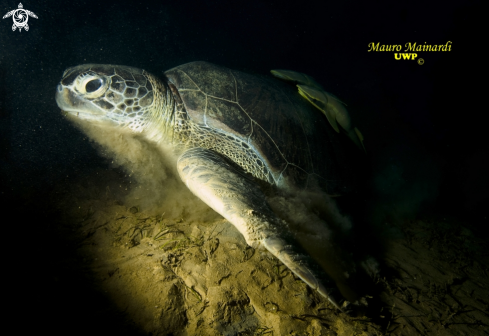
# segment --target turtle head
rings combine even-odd
[[[155,99],[160,95],[157,80],[144,70],[125,66],[87,64],[69,68],[64,72],[62,80],[57,86],[56,101],[61,110],[67,115],[94,123],[110,124],[114,126],[128,128],[135,132],[142,132],[149,122],[156,106]]]

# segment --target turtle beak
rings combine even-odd
[[[61,84],[58,84],[55,96],[55,99],[58,106],[62,111],[64,115],[69,114],[77,116],[82,116],[86,119],[90,119],[95,118],[104,114],[103,112],[95,108],[94,108],[93,104],[82,98],[68,88]]]
[[[74,109],[74,98],[72,93],[70,96],[70,92],[71,91],[66,88],[65,88],[60,84],[58,84],[55,97],[56,102],[59,108],[63,111],[69,111]]]

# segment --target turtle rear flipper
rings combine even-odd
[[[333,281],[323,276],[320,281],[314,270],[314,261],[306,254],[301,252],[299,246],[295,244],[284,222],[278,218],[269,206],[262,191],[255,182],[238,169],[229,164],[223,157],[211,150],[200,148],[193,148],[183,153],[178,160],[177,168],[182,180],[193,193],[208,205],[232,223],[244,237],[248,245],[257,248],[260,244],[264,247],[288,267],[293,273],[326,298],[341,311],[340,304],[343,300]]]

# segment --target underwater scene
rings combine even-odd
[[[484,16],[480,1],[404,4],[385,1],[216,1],[70,2],[38,1],[20,2],[0,0],[0,201],[2,212],[4,279],[6,294],[4,319],[17,334],[84,335],[489,335],[489,273],[488,232],[489,146],[485,118],[482,40]]]

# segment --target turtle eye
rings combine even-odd
[[[98,98],[104,95],[108,87],[110,81],[107,77],[98,75],[92,72],[87,72],[79,75],[75,82],[75,87],[78,92],[83,95],[87,98]]]
[[[87,93],[91,93],[97,91],[103,84],[102,80],[99,78],[97,79],[93,79],[86,83],[85,90]]]

